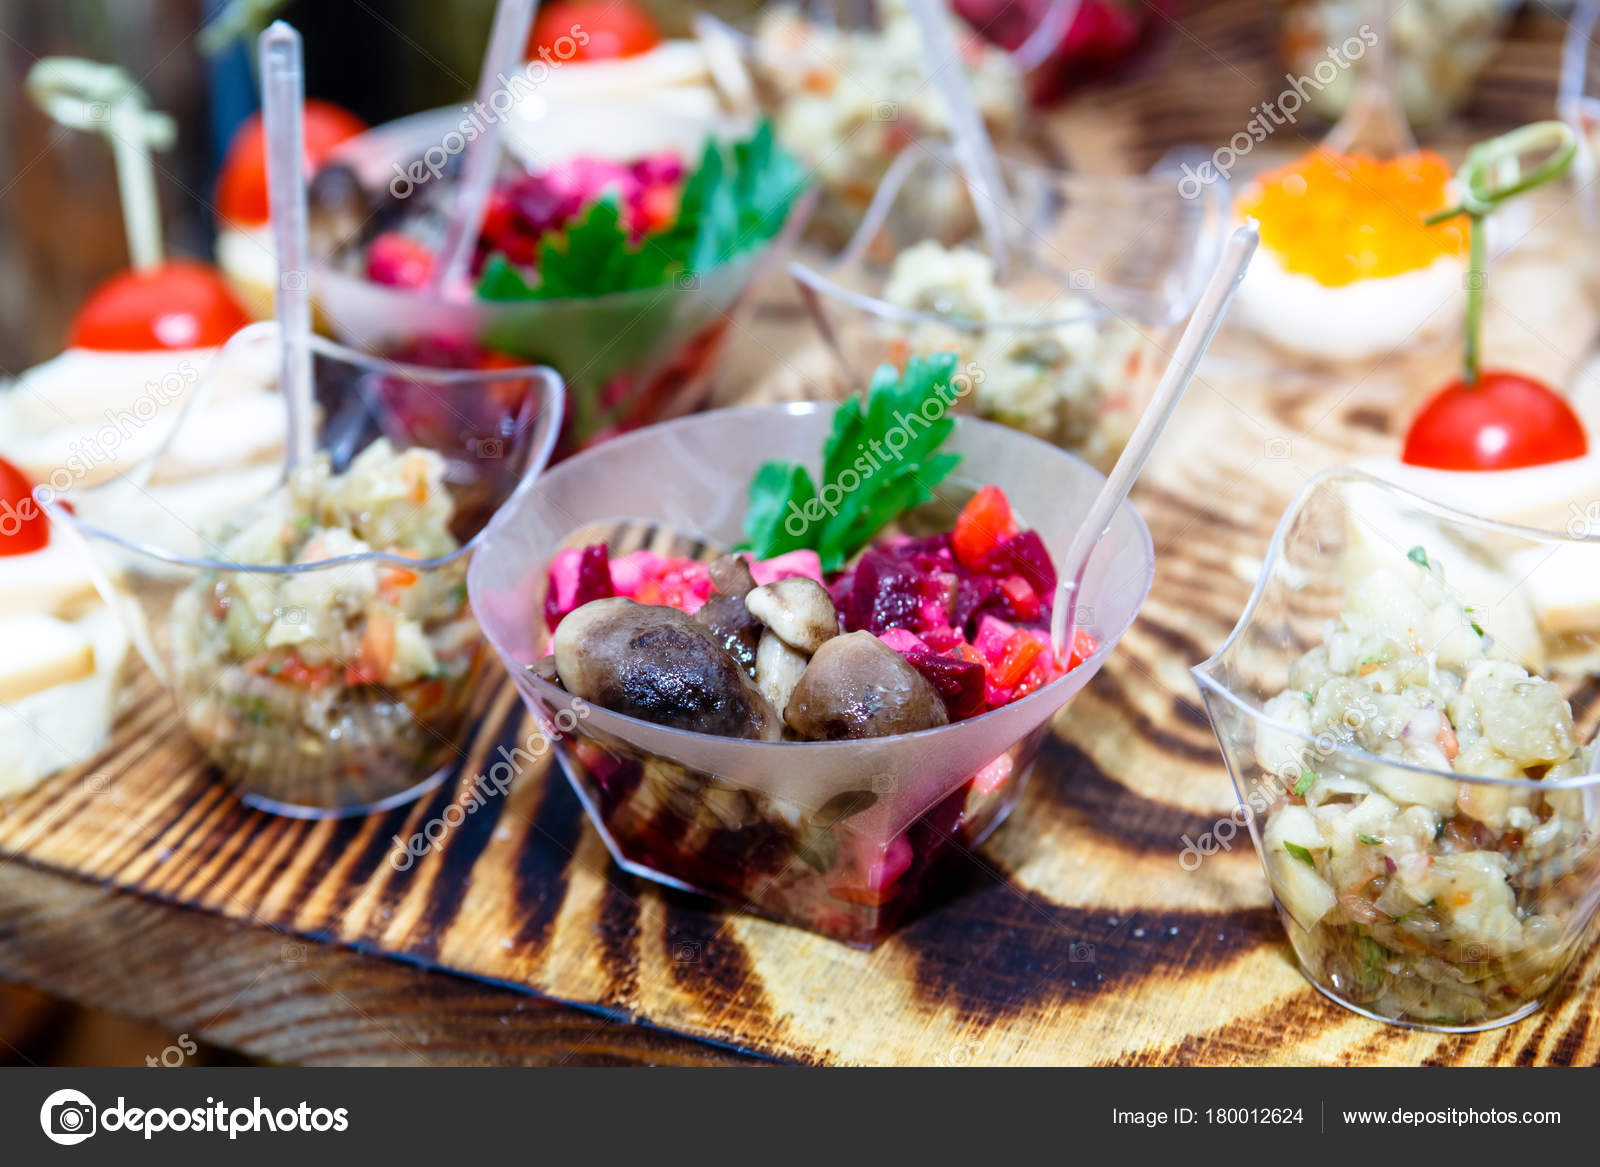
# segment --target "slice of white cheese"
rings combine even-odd
[[[0,556],[0,617],[36,613],[60,615],[78,610],[95,594],[93,582],[79,554],[60,538],[53,537],[44,549],[22,555]]]
[[[57,685],[67,684],[93,675],[95,671],[94,642],[86,631],[68,622],[36,612],[0,620],[0,642],[6,646],[5,656],[0,661],[0,703],[16,702]]]
[[[104,746],[114,717],[117,686],[127,652],[127,637],[113,612],[101,606],[80,621],[64,625],[74,639],[91,653],[92,671],[71,681],[54,685],[17,700],[0,703],[0,798],[24,791],[57,770],[90,760]],[[0,636],[11,637],[15,620],[0,621]],[[62,636],[57,629],[43,635]]]

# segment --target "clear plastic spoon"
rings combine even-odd
[[[1259,237],[1257,222],[1247,219],[1232,235],[1182,335],[1150,403],[1079,528],[1062,562],[1052,617],[1052,642],[1058,663],[1064,668],[1069,660],[1078,623],[1076,607],[1091,556],[1110,526],[1115,514],[1126,498],[1194,375],[1255,252]]]
[[[278,263],[278,281],[275,293],[275,314],[281,330],[280,390],[287,404],[288,433],[286,463],[288,470],[309,459],[314,448],[314,411],[312,401],[311,306],[308,282],[309,258],[303,116],[304,84],[302,40],[298,32],[286,22],[276,21],[259,37],[259,64],[262,83],[264,130],[268,180],[268,205]]]
[[[150,150],[171,148],[176,140],[176,122],[167,114],[149,109],[147,96],[122,68],[76,58],[54,57],[39,60],[28,72],[26,87],[28,95],[50,118],[67,127],[104,134],[113,149],[131,266],[144,271],[159,265],[163,256],[162,227]]]
[[[432,292],[448,296],[464,283],[473,257],[500,156],[503,118],[495,118],[467,145],[457,197],[447,226],[445,240],[432,278]],[[478,83],[476,108],[494,107],[493,96],[505,82],[500,79],[521,62],[537,6],[537,0],[499,0]]]
[[[997,274],[1004,274],[1010,261],[1006,220],[1015,221],[994,148],[972,94],[950,23],[951,15],[941,0],[910,0],[910,6],[925,52],[925,77],[939,93],[950,121],[956,157],[968,185],[984,238],[995,264]]]
[[[1389,51],[1389,32],[1393,9],[1392,0],[1370,0],[1364,7],[1370,25],[1376,25],[1374,42],[1357,67],[1360,71],[1356,86],[1344,113],[1325,138],[1322,145],[1338,154],[1367,153],[1385,159],[1416,153],[1417,145],[1394,85],[1394,63]]]

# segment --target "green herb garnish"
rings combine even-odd
[[[1386,963],[1392,954],[1388,949],[1368,935],[1363,934],[1358,938],[1362,961],[1360,977],[1363,988],[1371,990],[1381,985],[1386,973]]]
[[[1291,788],[1294,794],[1303,797],[1320,778],[1320,774],[1313,770],[1303,769]]]
[[[748,547],[758,559],[803,549],[816,550],[825,571],[837,570],[892,520],[930,499],[936,486],[957,466],[961,456],[937,451],[955,426],[948,410],[956,395],[950,384],[958,360],[952,352],[927,357],[911,356],[902,375],[886,363],[873,374],[865,403],[854,396],[836,408],[831,432],[823,447],[820,488],[804,465],[773,461],[762,464],[752,482],[744,525]]]
[[[1407,558],[1425,569],[1429,569],[1431,565],[1427,554],[1424,548],[1419,545],[1411,548],[1407,553]]]
[[[691,281],[771,239],[782,226],[807,179],[800,163],[777,144],[771,125],[764,121],[751,138],[728,147],[715,141],[708,144],[696,170],[687,179],[676,220],[668,229],[632,241],[615,200],[606,197],[591,205],[579,223],[541,240],[536,284],[499,252],[489,256],[476,292],[481,299],[496,301],[581,299],[670,285],[674,280]]]
[[[1483,628],[1476,621],[1469,621],[1469,625],[1480,638],[1484,637],[1486,634]]]
[[[1381,845],[1380,839],[1358,832],[1357,836],[1358,840],[1367,845]]]
[[[1306,848],[1291,842],[1285,841],[1283,845],[1286,851],[1292,856],[1310,866],[1315,867],[1314,859]]]

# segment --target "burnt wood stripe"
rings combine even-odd
[[[1048,792],[1049,798],[1069,811],[1083,814],[1090,831],[1136,853],[1172,855],[1177,874],[1176,856],[1183,847],[1182,836],[1196,838],[1215,827],[1218,815],[1189,812],[1142,796],[1110,778],[1081,749],[1055,735],[1049,735],[1041,748],[1041,764],[1036,767],[1032,781]]]
[[[585,824],[582,808],[560,768],[552,764],[541,773],[542,791],[530,828],[524,836],[511,880],[517,906],[523,917],[514,942],[520,950],[540,950],[544,945],[551,927],[565,904],[569,878],[568,870]]]

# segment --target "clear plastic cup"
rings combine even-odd
[[[226,515],[248,514],[281,489],[281,467],[262,466],[187,484],[163,473],[204,416],[211,394],[236,360],[254,367],[278,344],[276,325],[264,322],[240,332],[218,357],[158,450],[105,485],[72,492],[71,509],[50,503],[51,521],[86,547],[102,597],[123,617],[135,647],[171,693],[185,726],[248,805],[299,818],[335,817],[385,809],[416,798],[445,778],[463,757],[486,684],[496,674],[465,593],[466,571],[485,524],[499,505],[526,492],[551,455],[560,423],[562,388],[558,375],[540,366],[474,372],[412,367],[370,358],[321,338],[313,338],[321,426],[317,446],[338,473],[381,437],[397,451],[428,449],[440,455],[454,513],[448,528],[459,549],[430,559],[389,553],[343,554],[308,563],[241,563],[222,558],[214,526],[185,505],[197,490],[226,498]],[[374,676],[361,661],[335,649],[375,634],[373,609],[324,607],[323,597],[353,594],[368,584],[408,589],[408,619],[390,627],[389,648],[415,631],[434,659],[428,673]],[[304,627],[309,648],[287,638]],[[386,498],[378,505],[406,508],[411,502]],[[270,626],[258,618],[270,606]]]
[[[993,287],[1003,299],[996,307],[949,258],[934,261],[951,273],[947,291],[936,273],[917,277],[935,303],[923,303],[892,277],[910,248],[931,244],[990,257],[950,147],[927,143],[910,147],[897,158],[846,248],[815,267],[796,259],[789,269],[822,337],[851,382],[886,361],[900,366],[911,351],[957,350],[975,388],[963,408],[1060,445],[1105,471],[1113,463],[1149,400],[1177,331],[1190,314],[1216,261],[1228,223],[1225,187],[1203,185],[1193,199],[1183,197],[1177,173],[1101,176],[1065,173],[1003,156],[1000,161],[1014,219],[1006,223],[1011,255],[991,273]],[[930,203],[929,192],[942,187],[954,191],[955,203]]]
[[[775,3],[760,7],[752,18],[731,25],[707,16],[696,24],[718,77],[737,76],[742,88],[728,97],[748,99],[770,113],[785,144],[807,162],[821,191],[818,206],[806,229],[808,240],[834,248],[855,230],[894,157],[911,142],[947,140],[950,125],[939,89],[927,82],[922,42],[904,0],[888,0],[882,5],[838,3]],[[1046,58],[1075,12],[1079,0],[1052,0],[1034,33],[1011,53],[987,42],[957,19],[972,96],[991,139],[1007,146],[1022,142],[1029,125],[1025,77]],[[941,179],[935,202],[946,202],[955,183]],[[874,36],[872,43],[854,47],[838,38]],[[719,57],[727,58],[726,68],[717,69]]]
[[[771,240],[708,272],[682,273],[669,285],[594,298],[496,303],[468,295],[446,296],[377,283],[329,262],[325,251],[314,262],[310,280],[321,319],[337,339],[363,352],[390,354],[481,348],[558,370],[566,381],[568,409],[558,457],[608,435],[692,411],[705,404],[714,365],[746,292],[785,246],[808,212],[809,199],[798,198],[789,224]],[[726,137],[741,128],[736,120],[693,117],[645,102],[547,106],[535,97],[518,108],[506,130],[508,152],[534,169],[546,168],[578,153],[628,159],[664,149],[679,153],[691,169],[712,136]],[[368,189],[413,192],[407,169],[444,155],[440,142],[457,139],[461,110],[447,109],[420,114],[378,127],[339,146],[326,163],[350,166]],[[438,178],[423,169],[424,184],[455,182],[454,170],[446,168]]]
[[[1090,567],[1078,620],[1099,646],[1086,662],[1033,694],[979,717],[921,733],[843,742],[753,742],[670,729],[579,702],[530,668],[546,654],[548,638],[541,615],[548,563],[560,548],[648,525],[714,549],[739,543],[749,480],[767,458],[811,460],[831,427],[831,408],[806,404],[720,410],[617,439],[554,468],[491,522],[468,576],[474,610],[522,695],[553,739],[562,766],[617,863],[632,873],[868,947],[928,897],[933,875],[944,862],[981,842],[1015,805],[1052,717],[1091,679],[1133,621],[1152,582],[1153,554],[1147,528],[1129,505],[1120,510]],[[940,493],[952,505],[981,485],[998,484],[1056,557],[1062,555],[1103,479],[1084,463],[1012,430],[962,418],[946,446],[965,456]]]
[[[1582,772],[1536,781],[1428,768],[1370,752],[1413,731],[1411,724],[1391,727],[1385,707],[1354,692],[1347,709],[1313,713],[1312,734],[1266,713],[1266,704],[1289,688],[1293,662],[1324,641],[1326,623],[1344,609],[1354,584],[1377,566],[1405,567],[1409,549],[1420,546],[1478,627],[1492,630],[1499,652],[1572,691],[1587,677],[1600,644],[1600,610],[1581,597],[1600,566],[1600,535],[1585,531],[1565,536],[1474,518],[1354,471],[1336,470],[1312,478],[1280,522],[1249,605],[1226,643],[1194,672],[1239,798],[1229,830],[1247,822],[1302,972],[1322,994],[1365,1017],[1426,1029],[1464,1033],[1506,1024],[1539,1009],[1592,938],[1600,890],[1600,774]],[[1424,904],[1410,904],[1431,879],[1441,886]],[[1579,603],[1562,598],[1573,579],[1579,583]]]

